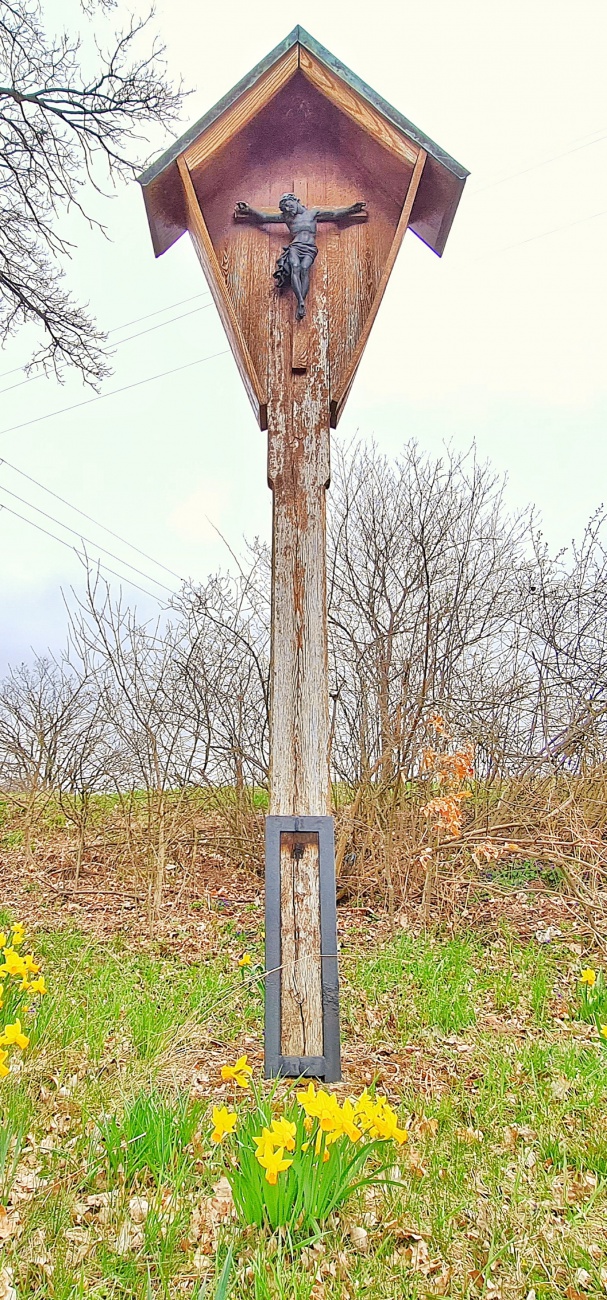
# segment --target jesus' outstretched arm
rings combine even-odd
[[[234,214],[236,220],[256,222],[260,224],[271,223],[283,223],[285,219],[282,212],[269,212],[262,210],[255,209],[247,203],[242,201],[236,203]]]
[[[366,205],[366,201],[358,201],[346,207],[330,208],[325,209],[321,208],[317,209],[316,219],[321,222],[330,221],[338,221],[354,215],[361,215],[367,218]]]

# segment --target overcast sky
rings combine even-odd
[[[604,498],[607,472],[607,369],[605,358],[607,187],[606,6],[604,0],[509,0],[426,0],[423,5],[308,0],[307,5],[255,6],[236,0],[223,9],[177,0],[159,0],[156,17],[172,73],[197,89],[185,103],[183,130],[213,104],[298,23],[471,171],[443,259],[439,259],[411,234],[407,234],[337,436],[373,438],[391,456],[412,436],[434,454],[446,440],[463,449],[475,440],[479,456],[509,475],[508,499],[513,509],[535,502],[552,546],[568,545]],[[187,236],[155,262],[139,187],[132,183],[106,202],[93,195],[90,206],[108,227],[107,242],[74,216],[63,226],[75,243],[68,281],[118,345],[101,401],[72,377],[63,384],[6,373],[26,361],[31,340],[24,333],[0,356],[0,455],[182,576],[200,578],[231,561],[220,532],[237,551],[244,535],[270,535],[270,498],[265,479],[265,438],[256,425],[203,278]],[[0,514],[2,628],[0,666],[62,643],[65,625],[64,593],[82,584],[80,565],[71,551],[4,510]],[[134,579],[151,592],[151,576],[175,586],[179,581],[88,523],[3,463],[0,484],[143,569]],[[1,502],[68,540],[71,535],[0,490]],[[157,608],[152,598],[124,584],[124,593],[147,614]],[[53,21],[71,21],[76,9],[54,0]],[[45,418],[83,401],[90,404]]]

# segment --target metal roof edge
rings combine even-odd
[[[299,41],[301,29],[297,25],[289,34],[224,96],[136,178],[139,184],[145,187],[158,177],[167,167],[171,165],[186,148],[244,93],[252,87],[259,78]]]
[[[444,150],[368,85],[301,27],[299,27],[299,43],[349,85],[401,131],[444,166],[461,181],[465,180],[470,173]]]
[[[344,81],[357,93],[374,107],[413,142],[421,147],[452,174],[463,183],[469,174],[467,170],[341,62],[298,24],[282,41],[183,135],[138,176],[137,180],[144,188],[153,181],[228,108],[260,78],[269,68],[298,43]]]

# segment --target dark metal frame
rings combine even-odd
[[[334,819],[330,816],[312,817],[266,816],[265,840],[266,883],[265,900],[265,941],[266,963],[265,990],[265,1074],[267,1078],[279,1076],[322,1078],[326,1083],[341,1080],[335,874]],[[319,876],[323,1028],[323,1057],[297,1057],[283,1056],[280,1051],[281,1007],[281,904],[280,858],[281,834],[300,832],[319,834]]]

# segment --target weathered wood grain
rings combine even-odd
[[[204,135],[188,148],[185,155],[188,166],[191,171],[202,165],[212,154],[226,145],[250,122],[257,117],[259,113],[294,75],[298,68],[298,49],[295,47],[289,51],[239,99],[210,127],[205,131]]]
[[[317,835],[304,833],[290,834],[281,835],[280,867],[281,871],[281,1054],[303,1057],[323,1055],[323,1023],[319,881],[319,848]]]
[[[261,377],[266,373],[268,350],[274,346],[269,334],[275,261],[289,237],[285,226],[256,227],[232,220],[235,203],[243,198],[253,205],[276,210],[280,194],[292,188],[310,203],[341,205],[363,197],[369,205],[369,221],[318,226],[318,256],[311,273],[312,295],[326,270],[329,277],[329,380],[332,397],[343,389],[344,378],[375,297],[386,258],[390,252],[413,171],[411,164],[395,156],[326,98],[299,72],[237,137],[191,174],[224,278],[224,284],[238,318],[257,374]],[[290,312],[282,323],[292,339],[291,368],[303,373],[309,356],[309,321],[294,326]]]
[[[424,151],[420,150],[407,193],[399,221],[389,253],[385,259],[373,301],[367,312],[365,321],[350,357],[348,366],[345,372],[340,378],[340,383],[333,391],[331,402],[331,426],[335,427],[339,419],[348,396],[365,348],[399,250],[407,229],[417,190],[421,179],[426,158]]]
[[[241,325],[231,300],[224,288],[225,279],[205,222],[185,159],[181,156],[177,161],[182,182],[186,204],[188,228],[233,352],[246,390],[261,427],[265,429],[267,402],[266,394],[251,358]]]
[[[302,72],[317,89],[339,109],[354,120],[363,130],[371,135],[385,148],[412,165],[416,162],[417,148],[367,101],[360,96],[339,77],[331,71],[304,48],[300,46],[299,65]]]

